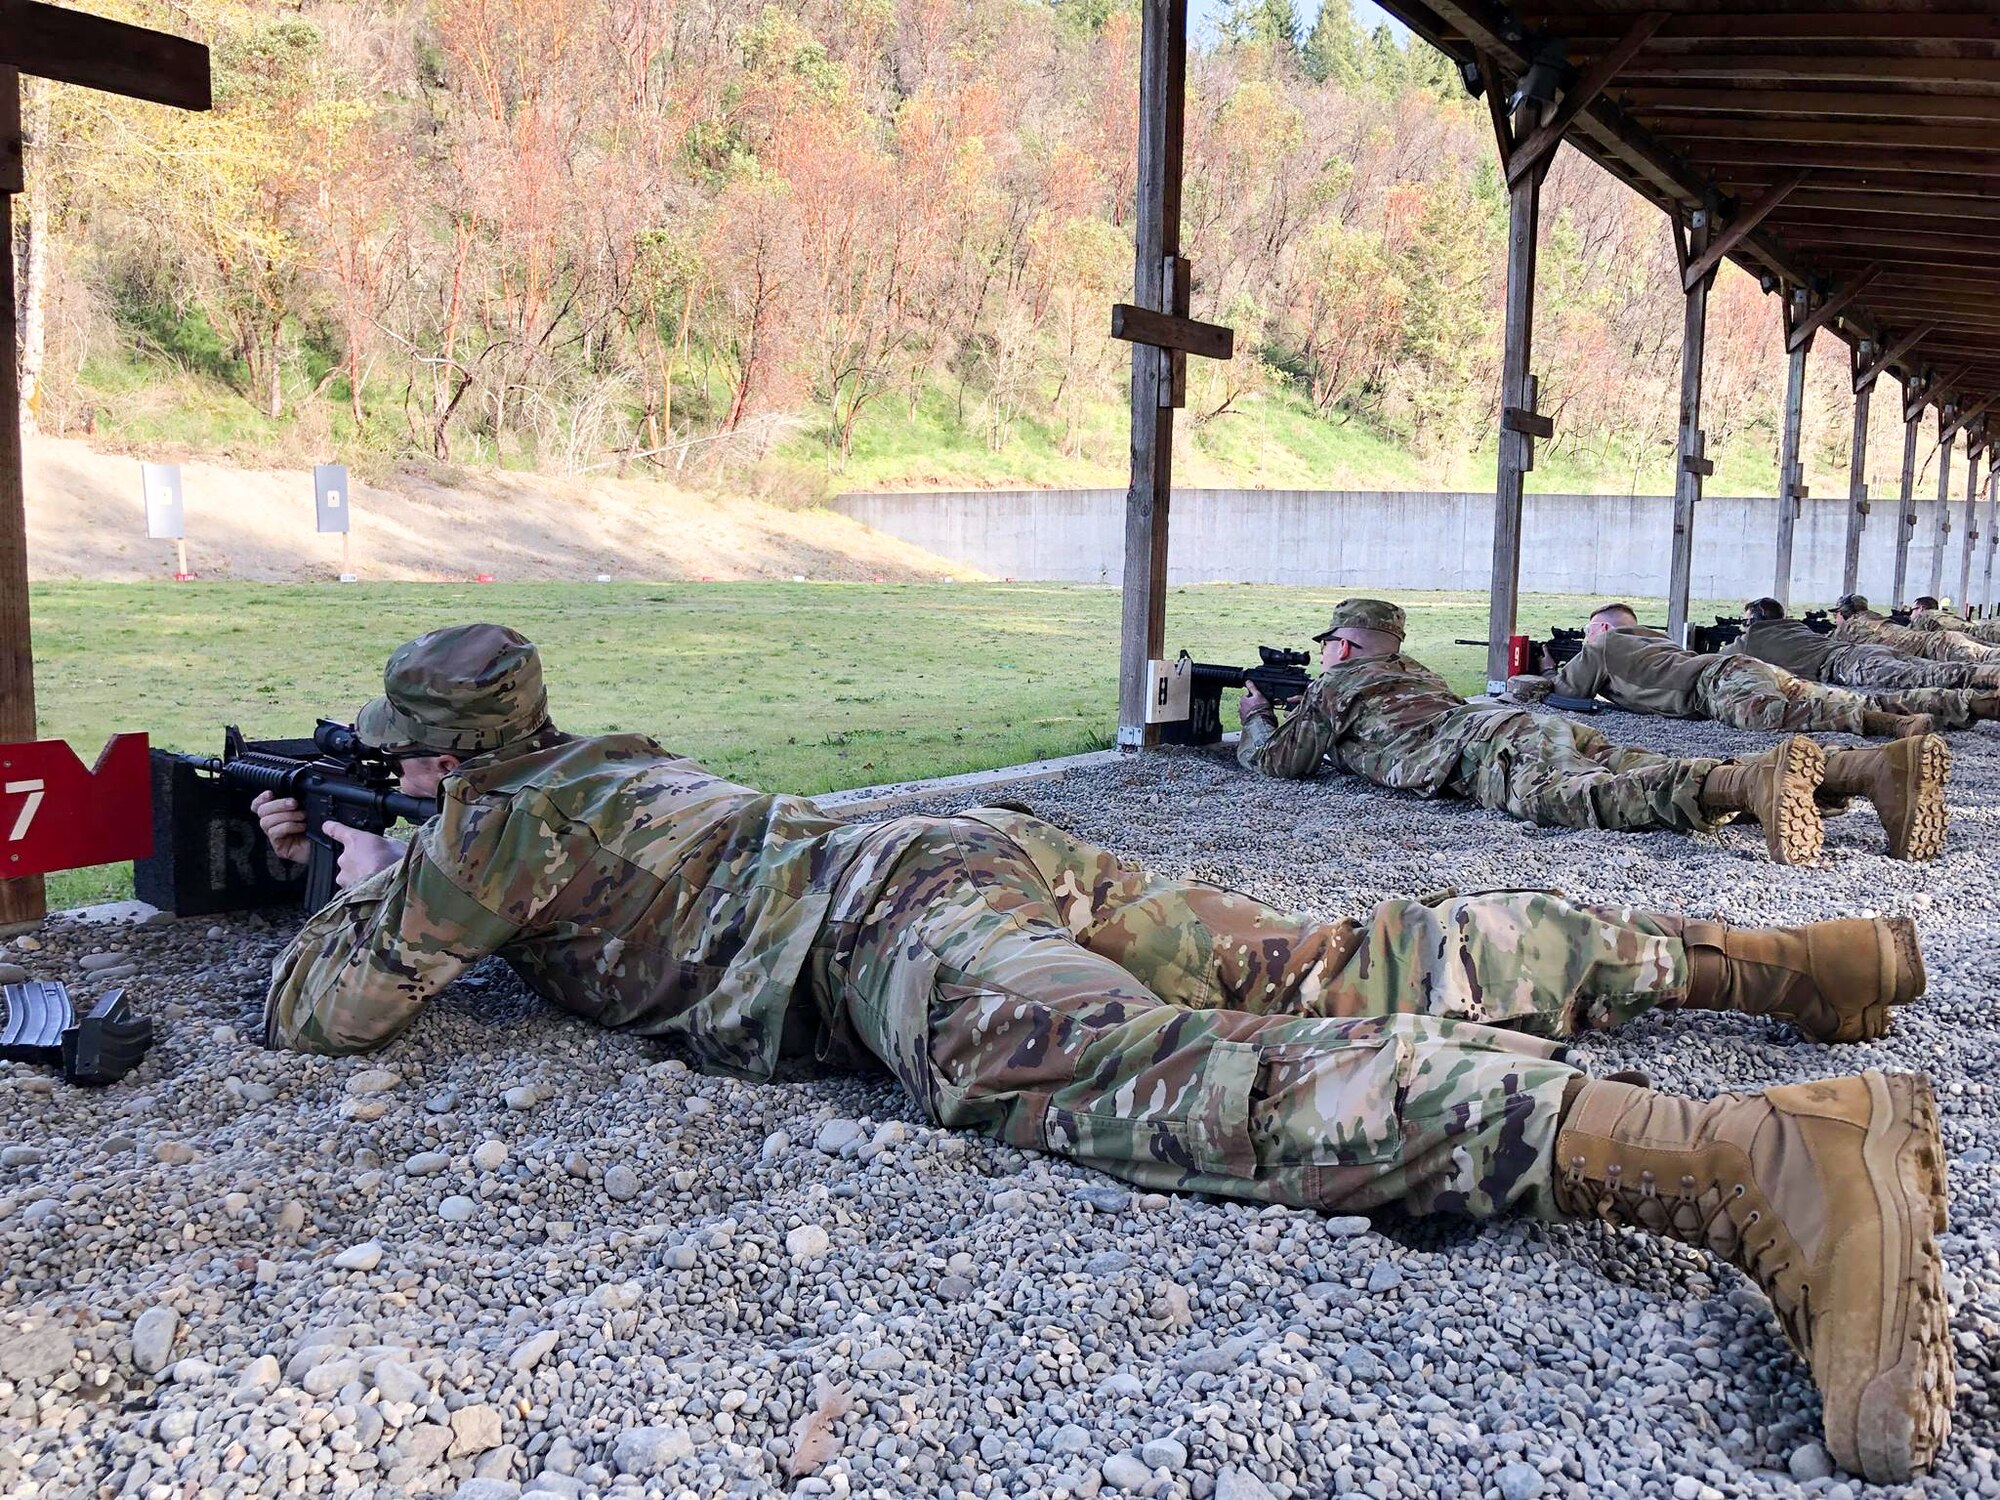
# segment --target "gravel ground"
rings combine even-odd
[[[86,992],[121,981],[166,1032],[142,1071],[107,1092],[72,1091],[35,1070],[1,1064],[0,1496],[762,1494],[1281,1496],[1791,1495],[1859,1496],[1817,1443],[1818,1400],[1762,1299],[1736,1272],[1692,1251],[1589,1228],[1345,1219],[1130,1192],[1101,1175],[928,1127],[881,1081],[796,1079],[762,1087],[700,1077],[660,1050],[545,1012],[496,964],[482,965],[396,1045],[368,1060],[266,1054],[255,1042],[263,975],[286,929],[253,919],[110,929],[58,918],[3,959]],[[1922,1494],[2000,1496],[1999,1020],[1995,1012],[2000,735],[1958,736],[1949,853],[1930,867],[1893,864],[1865,811],[1833,822],[1823,869],[1774,868],[1753,831],[1702,839],[1547,832],[1334,779],[1314,786],[1253,782],[1210,753],[1107,766],[1024,789],[1036,809],[1147,861],[1326,914],[1357,914],[1386,895],[1524,884],[1753,922],[1907,911],[1923,929],[1932,991],[1884,1043],[1832,1050],[1796,1041],[1777,1025],[1717,1015],[1655,1017],[1582,1049],[1598,1070],[1641,1065],[1663,1086],[1702,1094],[1882,1065],[1924,1069],[1940,1082],[1953,1200],[1947,1254],[1960,1364],[1955,1431]],[[1604,714],[1611,735],[1689,750],[1760,745],[1761,737]]]

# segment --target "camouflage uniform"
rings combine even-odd
[[[1413,659],[1398,655],[1356,658],[1336,665],[1311,683],[1299,707],[1281,728],[1268,710],[1246,716],[1237,758],[1244,767],[1287,780],[1311,777],[1327,762],[1378,784],[1427,796],[1454,795],[1541,825],[1635,831],[1661,828],[1709,831],[1717,825],[1702,813],[1698,793],[1718,759],[1670,757],[1636,747],[1613,745],[1596,731],[1559,716],[1502,704],[1472,704],[1452,693],[1442,678]],[[1402,610],[1384,600],[1349,600],[1336,607],[1332,629],[1355,626],[1402,637]]]
[[[1976,722],[1969,692],[1929,689],[1863,694],[1814,682],[1748,655],[1698,655],[1674,646],[1664,635],[1638,627],[1621,627],[1588,642],[1555,677],[1525,676],[1509,680],[1509,693],[1533,702],[1551,691],[1582,698],[1601,697],[1628,711],[1694,719],[1706,719],[1744,730],[1863,733],[1863,714],[1870,710],[1898,714],[1929,714],[1944,728],[1965,728]]]
[[[1920,631],[1944,631],[1963,635],[1978,643],[1990,645],[2000,645],[2000,617],[1969,621],[1948,610],[1912,609],[1908,627]]]
[[[1920,660],[1879,645],[1855,642],[1841,643],[1796,619],[1749,621],[1742,635],[1722,648],[1723,657],[1743,655],[1760,659],[1807,680],[1863,691],[1877,708],[1896,713],[1929,712],[1949,727],[1961,727],[1971,719],[1968,693],[2000,687],[2000,668]],[[1928,701],[1930,691],[1942,691],[1951,697]],[[1924,699],[1911,696],[1922,690]]]
[[[1831,637],[1836,643],[1878,645],[1903,654],[1931,661],[1991,665],[2000,663],[2000,647],[1986,645],[1956,631],[1915,629],[1897,625],[1870,611],[1844,617],[1835,627]]]
[[[1662,922],[1629,912],[1584,910],[1540,891],[1383,903],[1365,924],[1300,919],[1215,887],[1164,880],[1016,810],[843,825],[801,801],[733,785],[635,735],[572,739],[547,728],[537,677],[463,669],[477,652],[455,631],[416,644],[360,719],[375,744],[434,748],[447,733],[473,754],[444,784],[442,813],[413,839],[401,863],[350,889],[313,917],[275,966],[266,1026],[268,1044],[322,1052],[362,1051],[390,1039],[471,962],[498,953],[545,999],[608,1026],[683,1041],[707,1068],[763,1079],[785,1055],[886,1063],[934,1121],[1062,1154],[1141,1183],[1333,1209],[1399,1203],[1415,1212],[1549,1211],[1549,1154],[1571,1069],[1556,1039],[1688,997],[1687,952]],[[400,677],[425,679],[440,701],[477,698],[504,676],[515,705],[489,733],[423,724]]]
[[[1584,699],[1600,697],[1630,712],[1691,719],[1709,719],[1738,729],[1795,732],[1827,731],[1861,733],[1863,712],[1874,706],[1853,692],[1812,683],[1752,657],[1703,655],[1683,650],[1658,631],[1634,626],[1611,629],[1590,640],[1552,679],[1551,691]],[[1526,692],[1509,685],[1517,696],[1528,696],[1543,679],[1527,678]]]

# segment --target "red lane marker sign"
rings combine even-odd
[[[50,740],[0,746],[0,877],[13,878],[145,857],[153,851],[148,735],[127,732],[111,738],[93,768],[87,770],[66,741]]]

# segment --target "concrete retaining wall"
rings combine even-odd
[[[1168,560],[1171,583],[1236,582],[1391,589],[1484,590],[1491,570],[1492,494],[1194,489],[1175,492]],[[1102,490],[847,493],[833,507],[860,522],[996,577],[1118,583],[1121,577],[1125,492]],[[1522,577],[1524,590],[1599,596],[1665,596],[1673,510],[1670,496],[1530,496],[1525,501]],[[1756,497],[1718,497],[1703,501],[1696,519],[1694,598],[1742,599],[1771,591],[1775,556],[1776,500]],[[1795,537],[1793,598],[1802,604],[1825,603],[1839,593],[1846,523],[1846,501],[1807,500]],[[1895,499],[1876,499],[1864,535],[1860,587],[1873,598],[1888,599],[1893,568]],[[1937,500],[1919,500],[1907,592],[1928,591]],[[1952,503],[1953,532],[1947,540],[1943,592],[1955,592],[1963,537],[1963,500]],[[1974,564],[1972,598],[1981,600],[1987,541],[1982,534]]]

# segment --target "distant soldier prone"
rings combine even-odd
[[[1469,703],[1424,665],[1402,654],[1405,613],[1390,601],[1351,598],[1336,605],[1328,628],[1320,634],[1322,672],[1282,727],[1262,694],[1247,688],[1239,704],[1243,727],[1238,761],[1261,774],[1290,779],[1314,777],[1326,763],[1379,784],[1428,796],[1455,795],[1535,824],[1630,831],[1661,829],[1708,832],[1739,814],[1752,814],[1762,823],[1771,859],[1796,864],[1818,856],[1824,837],[1818,801],[1830,759],[1812,740],[1793,735],[1764,755],[1738,761],[1674,756],[1611,743],[1595,730],[1558,715],[1498,702]],[[1859,749],[1836,752],[1833,794],[1871,799],[1897,858],[1931,859],[1943,849],[1946,814],[1942,786],[1948,759],[1940,742],[1916,755]]]
[[[1668,717],[1711,720],[1737,729],[1788,732],[1840,732],[1879,738],[1921,737],[1940,725],[1960,729],[1974,722],[1964,695],[1929,689],[1867,697],[1852,691],[1810,682],[1754,657],[1694,653],[1677,646],[1663,633],[1640,626],[1631,605],[1612,603],[1598,607],[1587,620],[1582,648],[1557,670],[1552,660],[1543,660],[1544,675],[1518,675],[1508,683],[1509,694],[1532,703],[1552,693],[1581,699],[1602,698],[1627,711]]]
[[[1768,596],[1747,602],[1743,634],[1723,647],[1720,655],[1747,655],[1770,663],[1804,679],[1866,692],[1944,689],[1968,692],[1964,710],[1976,718],[2000,717],[2000,666],[1920,659],[1873,642],[1842,641],[1835,635],[1819,634],[1803,621],[1788,618],[1782,603]],[[1868,611],[1866,598],[1849,594],[1836,603],[1834,614],[1843,623]]]
[[[1920,1075],[1874,1073],[1699,1101],[1578,1072],[1558,1039],[1580,1026],[1616,1024],[1655,1005],[1717,1007],[1781,1016],[1817,1038],[1872,1037],[1924,984],[1912,925],[1872,918],[1761,932],[1521,893],[1381,904],[1363,924],[1306,920],[1225,890],[1155,876],[1018,809],[847,825],[803,802],[730,783],[636,735],[569,737],[550,724],[536,651],[513,631],[472,625],[434,632],[397,650],[356,730],[399,761],[405,792],[441,795],[442,812],[407,844],[342,833],[348,889],[311,919],[275,965],[265,1021],[269,1045],[336,1054],[382,1046],[472,963],[498,954],[545,1000],[604,1025],[681,1042],[709,1069],[765,1080],[783,1056],[889,1068],[931,1121],[1074,1159],[1141,1184],[1342,1212],[1396,1204],[1412,1213],[1595,1219],[1701,1245],[1743,1267],[1766,1292],[1824,1394],[1827,1444],[1842,1465],[1881,1482],[1904,1479],[1928,1463],[1949,1428],[1954,1370],[1935,1227],[1944,1215],[1942,1148],[1932,1090]],[[304,828],[295,805],[264,800],[258,814],[279,853],[297,855]]]

